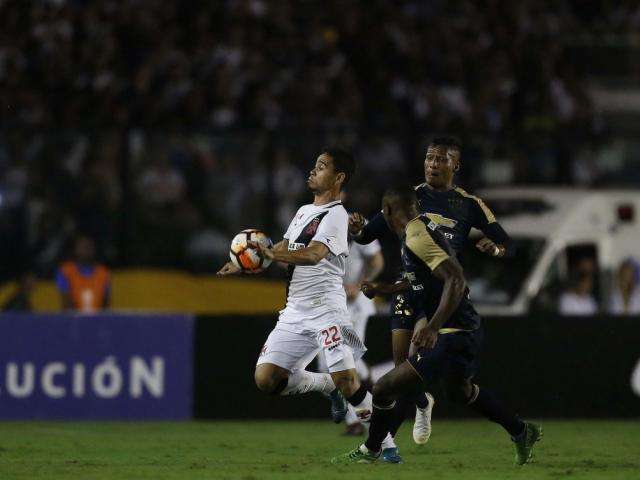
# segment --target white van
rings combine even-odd
[[[622,261],[630,257],[640,261],[640,192],[629,190],[577,190],[566,188],[511,187],[482,190],[478,194],[496,214],[497,219],[511,237],[510,255],[499,260],[482,254],[471,248],[464,253],[462,259],[471,293],[471,298],[480,313],[486,315],[522,315],[534,309],[554,310],[560,293],[568,286],[571,269],[580,259],[587,257],[595,262],[597,276],[594,295],[601,311],[606,313],[616,271]],[[481,232],[473,232],[472,239],[476,240]]]

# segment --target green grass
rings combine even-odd
[[[356,446],[359,440],[340,436],[342,427],[326,422],[286,422],[280,421],[248,422],[136,423],[78,423],[10,422],[0,423],[0,480],[23,479],[91,479],[226,479],[257,480],[272,479],[339,480],[389,478],[393,480],[412,479],[462,480],[551,479],[640,479],[640,421],[543,421],[545,436],[535,449],[536,462],[522,467],[514,467],[512,446],[506,434],[498,427],[485,421],[435,421],[433,435],[428,445],[420,447],[413,444],[410,431],[411,422],[407,422],[399,433],[398,442],[405,461],[404,465],[357,465],[336,467],[329,463],[330,458]]]

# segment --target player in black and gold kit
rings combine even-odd
[[[419,212],[437,225],[458,257],[466,242],[472,227],[481,230],[485,236],[475,245],[478,249],[490,255],[500,257],[505,254],[509,238],[507,234],[497,221],[493,213],[481,199],[454,185],[454,176],[461,166],[460,144],[454,139],[448,137],[434,138],[428,147],[424,163],[425,182],[415,187]],[[371,298],[377,295],[394,294],[394,302],[391,314],[391,324],[394,362],[397,366],[405,361],[409,352],[409,345],[417,317],[412,292],[407,290],[407,282],[399,282],[394,285],[364,282],[362,291]],[[396,410],[397,421],[391,431],[393,437],[404,419],[406,402],[413,401],[416,405],[416,417],[413,430],[414,441],[419,444],[427,442],[431,432],[431,411],[434,401],[432,395],[420,392],[399,401]],[[371,221],[365,224],[364,218],[356,213],[350,216],[350,232],[358,243],[366,244],[385,235],[389,228],[382,213],[377,214]]]
[[[417,216],[415,194],[410,188],[388,191],[383,200],[383,212],[388,226],[403,239],[402,250],[403,266],[412,291],[418,319],[411,340],[415,353],[406,361],[381,378],[373,387],[373,412],[369,435],[365,443],[347,454],[333,459],[333,463],[367,463],[375,461],[379,456],[381,443],[391,428],[395,400],[417,388],[442,383],[451,401],[465,404],[486,418],[499,424],[509,433],[516,447],[516,463],[522,465],[531,459],[533,446],[542,436],[542,428],[532,423],[525,423],[512,413],[489,391],[473,383],[482,337],[480,318],[468,298],[468,291],[462,269],[442,229],[426,215]]]

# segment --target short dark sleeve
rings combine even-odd
[[[389,228],[382,212],[378,212],[364,227],[360,236],[353,239],[360,244],[368,244],[375,240],[379,240],[384,235],[389,232]]]

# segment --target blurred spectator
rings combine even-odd
[[[578,264],[572,276],[569,289],[562,293],[559,299],[559,310],[560,314],[570,316],[582,316],[593,315],[598,312],[598,306],[593,293],[594,289],[595,261],[591,258],[582,258]]]
[[[2,307],[2,311],[27,312],[32,311],[32,303],[31,298],[35,285],[35,275],[31,272],[26,272],[20,277],[17,289],[16,291]]]
[[[172,207],[180,203],[184,198],[186,191],[186,185],[185,180],[181,173],[170,165],[169,161],[165,156],[161,155],[141,173],[138,185],[138,192],[142,201],[150,207]]]
[[[629,315],[640,314],[640,289],[638,286],[638,278],[640,273],[637,262],[632,259],[627,259],[621,263],[617,272],[614,287],[610,301],[610,312],[619,315]]]
[[[56,283],[62,299],[63,309],[75,310],[84,313],[91,313],[108,307],[110,303],[111,286],[110,281],[110,274],[108,268],[96,261],[96,248],[93,239],[84,235],[80,235],[75,239],[74,248],[74,259],[61,264],[56,276]]]
[[[279,205],[277,216],[279,231],[285,231],[291,219],[295,214],[299,206],[301,196],[306,190],[306,177],[302,170],[292,163],[289,152],[282,148],[277,150],[275,157],[274,186],[275,194]]]
[[[633,39],[637,30],[640,6],[633,2],[601,4],[589,14],[576,0],[507,2],[388,0],[351,1],[239,0],[200,3],[195,9],[182,3],[153,0],[24,2],[9,0],[0,1],[0,113],[0,211],[12,208],[11,232],[13,245],[28,245],[38,274],[51,275],[60,256],[60,246],[77,230],[98,237],[110,260],[181,266],[186,243],[202,232],[229,234],[267,218],[265,198],[277,199],[271,227],[282,220],[305,192],[304,179],[310,165],[299,163],[322,145],[344,137],[358,154],[361,169],[350,188],[353,202],[369,211],[377,207],[376,194],[397,177],[420,179],[423,136],[448,130],[464,136],[466,164],[461,172],[463,183],[477,187],[483,178],[497,181],[494,172],[483,175],[488,159],[499,155],[510,182],[601,184],[626,167],[625,182],[637,176],[623,149],[587,140],[603,128],[587,92],[589,69],[602,64],[602,57],[588,62],[576,60],[575,43],[584,37],[596,47],[608,34]],[[270,135],[281,139],[276,168],[267,170],[260,138]],[[20,266],[10,265],[5,279],[15,275]],[[24,233],[16,234],[16,224],[26,225]],[[157,235],[169,239],[150,246]]]

